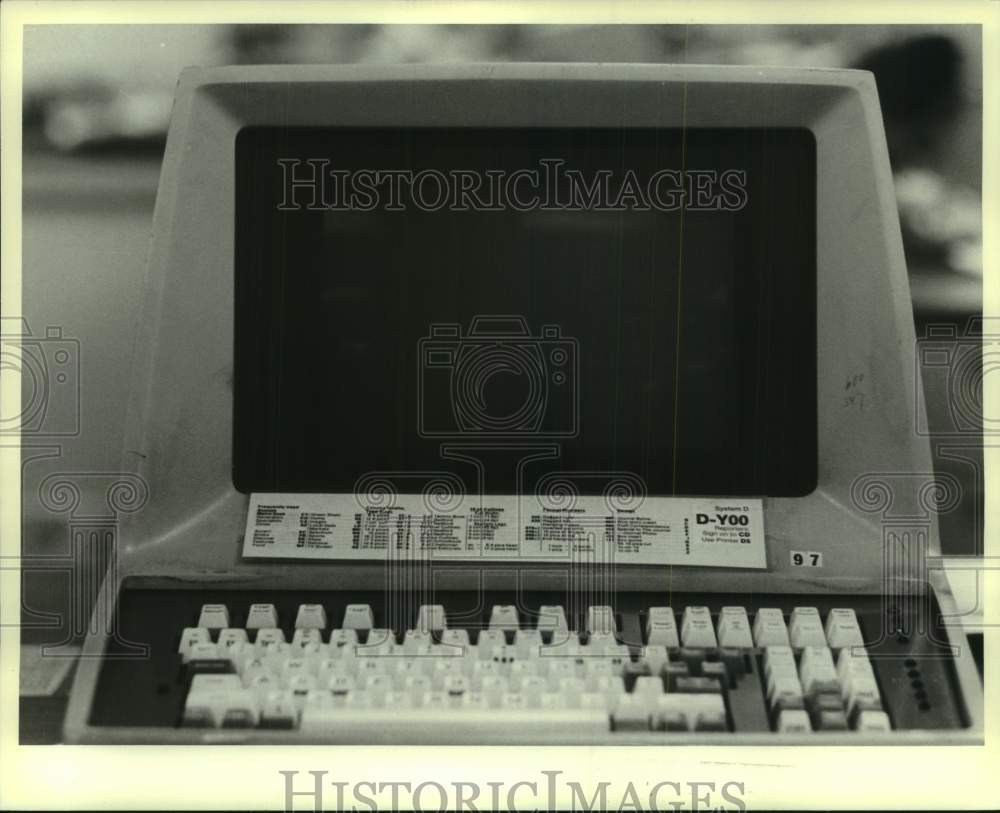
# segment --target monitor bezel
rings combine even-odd
[[[163,576],[214,573],[241,581],[267,580],[292,586],[323,585],[343,575],[353,585],[382,583],[384,563],[266,562],[240,556],[248,497],[234,488],[231,475],[233,226],[235,134],[246,125],[336,126],[668,126],[806,127],[817,142],[817,335],[818,483],[807,497],[764,499],[768,569],[619,567],[618,589],[656,589],[669,581],[675,590],[879,592],[890,577],[921,589],[912,552],[939,552],[936,515],[926,493],[934,483],[927,438],[915,432],[917,377],[908,284],[877,92],[870,74],[858,71],[667,65],[506,64],[484,65],[235,67],[185,70],[179,83],[157,199],[143,315],[134,363],[123,467],[147,480],[151,499],[142,511],[120,522],[126,572]],[[823,552],[824,569],[804,571],[790,563],[795,549]],[[844,398],[846,381],[865,381],[865,407]],[[515,572],[516,562],[483,566]],[[539,576],[558,569],[532,564]]]

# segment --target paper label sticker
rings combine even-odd
[[[719,500],[695,498],[645,497],[638,506],[617,507],[601,496],[580,496],[554,501],[531,496],[490,496],[457,498],[445,508],[431,504],[433,497],[403,494],[251,494],[243,550],[244,557],[339,560],[560,561],[586,561],[632,565],[679,565],[763,569],[766,565],[762,502],[758,499]]]

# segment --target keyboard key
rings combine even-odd
[[[248,645],[248,637],[245,629],[239,628],[229,628],[221,630],[217,643],[220,654],[225,653],[232,657],[237,657],[243,648]]]
[[[422,631],[430,633],[444,631],[447,627],[446,618],[443,605],[421,605],[418,611],[416,629]]]
[[[499,629],[480,630],[477,642],[477,647],[480,659],[487,660],[492,658],[492,653],[494,647],[506,644],[506,637],[503,630]]]
[[[756,646],[760,648],[775,646],[790,646],[787,628],[781,610],[774,608],[761,608],[756,613],[754,622],[753,635]]]
[[[441,634],[441,644],[448,647],[461,649],[462,653],[470,648],[470,642],[468,630],[464,629],[445,629]]]
[[[494,605],[492,608],[489,623],[489,630],[517,630],[519,627],[519,621],[517,609],[514,605]]]
[[[276,608],[271,604],[252,604],[249,610],[246,625],[246,629],[252,629],[275,628],[279,626],[278,614]]]
[[[812,733],[812,728],[808,713],[802,709],[786,709],[779,712],[777,716],[777,731],[781,733]]]
[[[665,647],[679,647],[678,632],[674,615],[671,607],[650,607],[646,621],[646,640],[648,645],[661,645]]]
[[[312,628],[300,628],[295,630],[291,644],[293,649],[318,653],[323,646],[322,635],[320,629]]]
[[[353,629],[337,629],[331,631],[330,638],[328,644],[328,649],[333,655],[341,654],[354,655],[358,642],[357,632]]]
[[[696,731],[703,731],[724,732],[728,730],[728,724],[726,714],[724,710],[700,710],[695,712],[693,729]]]
[[[367,638],[365,644],[357,648],[356,652],[360,655],[362,654],[370,656],[394,654],[396,643],[396,639],[393,631],[385,628],[373,628],[368,631]]]
[[[855,724],[855,729],[859,731],[870,732],[886,732],[891,731],[891,725],[888,715],[883,711],[867,710],[861,712],[857,717]]]
[[[655,708],[655,700],[633,694],[623,696],[611,716],[615,731],[648,731],[651,727],[651,716]]]
[[[588,608],[586,624],[586,631],[591,634],[596,633],[604,633],[614,637],[617,633],[616,623],[613,609],[609,606],[592,606]]]
[[[805,694],[811,694],[817,692],[833,692],[839,694],[841,688],[830,650],[824,646],[811,646],[804,648],[799,665],[800,671],[800,678]]]
[[[754,647],[748,616],[745,608],[740,606],[721,607],[718,623],[718,642],[720,647],[743,648],[750,648]]]
[[[833,730],[837,731],[848,730],[849,728],[846,716],[843,711],[823,710],[816,715],[813,719],[816,730],[821,731],[826,731]]]
[[[188,694],[204,692],[208,693],[217,692],[237,691],[243,688],[242,682],[237,674],[200,674],[192,678]]]
[[[669,657],[666,647],[662,645],[646,645],[640,652],[639,662],[646,665],[648,667],[650,674],[659,674],[662,669],[669,661]]]
[[[828,614],[825,629],[825,633],[829,647],[839,649],[847,647],[862,647],[864,642],[858,621],[854,610],[849,608],[834,608]]]
[[[258,652],[264,653],[268,650],[286,642],[283,630],[279,628],[262,628],[258,630],[255,642],[255,646]]]
[[[266,729],[294,729],[298,723],[298,709],[290,693],[282,690],[270,690],[260,699],[260,727]]]
[[[587,644],[586,651],[587,655],[592,657],[597,656],[609,655],[617,651],[618,643],[613,632],[595,632],[590,634]]]
[[[536,629],[540,631],[568,633],[569,629],[564,608],[560,605],[542,605],[539,609],[539,614],[536,626]]]
[[[345,609],[344,617],[342,625],[343,629],[348,630],[365,631],[373,629],[375,621],[373,612],[371,608],[368,604],[349,604]]]
[[[673,691],[677,693],[702,694],[707,693],[714,693],[718,694],[721,690],[721,686],[718,680],[714,678],[704,677],[681,676],[676,678]]]
[[[792,613],[789,628],[790,644],[795,648],[814,647],[827,647],[827,642],[818,610],[814,607],[795,607]]]
[[[684,611],[681,626],[681,640],[684,647],[706,647],[715,648],[717,644],[709,608],[702,606],[687,606]]]
[[[324,630],[327,625],[327,619],[324,607],[320,604],[301,604],[298,609],[295,622],[295,630],[306,629]]]
[[[209,631],[200,627],[194,628],[183,628],[180,643],[178,649],[178,653],[186,657],[192,646],[201,643],[212,643]]]
[[[663,681],[658,675],[656,676],[641,676],[636,678],[633,693],[658,695],[663,693]]]
[[[218,629],[220,630],[229,627],[229,615],[228,608],[223,604],[204,604],[201,609],[197,626],[209,630]]]
[[[182,660],[186,663],[207,660],[220,660],[218,649],[215,643],[198,642],[189,646]]]
[[[537,658],[543,645],[542,631],[535,629],[521,629],[516,632],[514,646],[518,658],[526,659],[531,658]]]
[[[434,642],[433,637],[430,631],[420,628],[418,624],[418,629],[408,630],[405,634],[403,648],[404,653],[413,656],[430,654],[430,648]]]

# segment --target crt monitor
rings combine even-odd
[[[926,439],[914,433],[917,382],[907,281],[877,96],[870,74],[845,71],[638,65],[254,66],[185,71],[180,80],[157,203],[141,332],[136,349],[124,466],[147,480],[151,502],[120,526],[132,572],[192,570],[328,585],[333,578],[380,585],[379,562],[316,560],[307,568],[242,556],[251,493],[349,495],[364,490],[366,472],[445,472],[465,494],[529,494],[557,472],[628,473],[650,499],[747,496],[761,501],[767,556],[758,569],[684,567],[689,590],[882,590],[887,512],[870,499],[884,472],[932,473]],[[916,476],[895,478],[893,511],[916,516],[925,484]],[[664,584],[665,568],[623,567],[618,589]],[[824,578],[794,562],[802,550],[822,556]],[[919,537],[930,551],[938,544],[933,515]],[[580,477],[580,493],[602,493],[601,478]]]

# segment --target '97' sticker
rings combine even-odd
[[[790,555],[791,565],[795,567],[823,567],[823,556],[821,552],[798,551],[792,551]]]

